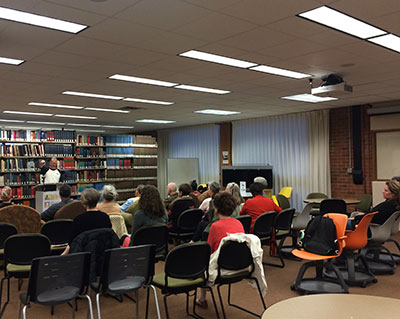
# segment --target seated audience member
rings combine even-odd
[[[192,198],[195,204],[195,208],[197,208],[201,205],[200,204],[198,197],[201,194],[197,192],[197,184],[196,180],[192,180],[190,186],[191,186],[191,190],[190,195]]]
[[[7,186],[6,186],[2,188],[0,196],[1,203],[0,204],[0,208],[1,208],[15,204],[12,201],[13,196],[12,195],[12,191],[11,187]]]
[[[232,196],[236,205],[235,209],[232,214],[231,216],[234,217],[238,217],[243,206],[245,201],[241,195],[240,191],[240,187],[234,182],[232,182],[227,184],[225,191],[231,194],[232,194]]]
[[[127,200],[127,202],[121,206],[121,214],[123,217],[128,230],[128,232],[130,232],[132,227],[133,221],[133,216],[138,209],[139,205],[140,194],[144,186],[145,185],[141,184],[139,185],[138,185],[135,191],[135,196],[132,201]],[[129,202],[131,202],[131,204],[124,210],[126,211],[122,211],[122,206],[123,206]]]
[[[121,215],[121,210],[120,206],[116,201],[116,199],[118,195],[116,188],[112,185],[105,185],[102,190],[101,194],[103,201],[98,203],[97,205],[97,209],[109,215]]]
[[[109,217],[106,213],[102,212],[97,209],[97,204],[100,198],[100,193],[96,189],[92,188],[85,188],[81,195],[81,201],[86,210],[86,212],[76,217],[73,222],[73,228],[71,236],[69,242],[69,244],[80,234],[85,231],[102,228],[112,228],[112,225],[110,221]],[[70,245],[68,245],[62,255],[68,254],[70,249]]]
[[[135,214],[133,220],[132,237],[138,229],[144,226],[151,226],[159,224],[167,224],[168,220],[168,215],[166,211],[162,201],[159,193],[156,187],[152,185],[148,185],[143,188],[139,201],[139,210]]]
[[[263,196],[263,192],[264,186],[263,184],[257,182],[250,185],[250,191],[254,197],[247,200],[244,204],[240,212],[240,215],[250,215],[252,219],[251,230],[253,229],[254,222],[258,216],[266,212],[272,211],[281,212],[282,209],[277,205],[270,199]]]
[[[198,186],[197,190],[200,195],[199,196],[203,193],[208,190],[208,185],[206,184],[202,184],[198,185]]]
[[[231,194],[227,192],[221,192],[216,195],[214,199],[215,214],[220,219],[211,225],[209,235],[207,240],[211,247],[211,253],[215,252],[218,248],[220,244],[221,240],[229,234],[240,233],[244,233],[244,229],[242,223],[238,220],[232,217],[231,215],[236,207],[237,206]],[[197,305],[203,307],[207,307],[206,294],[206,290],[201,288],[199,297],[196,301]]]
[[[400,210],[400,182],[392,179],[386,182],[383,192],[383,196],[385,200],[371,209],[370,212],[379,212],[372,217],[371,223],[380,224],[380,225],[384,224],[389,217],[396,211]],[[356,217],[347,223],[347,229],[354,229],[356,224],[358,224],[364,214],[365,213],[358,213]]]
[[[168,210],[170,205],[178,196],[176,183],[172,182],[171,182],[169,183],[168,183],[166,191],[167,192],[167,196],[164,200],[164,205],[167,210]]]
[[[53,220],[56,213],[60,208],[69,203],[73,201],[71,198],[72,188],[69,184],[62,184],[59,188],[59,193],[61,200],[61,201],[57,203],[52,205],[47,209],[41,213],[41,219],[47,222],[48,221]]]
[[[210,197],[209,193],[207,192],[208,188],[208,184],[204,184],[207,186],[205,188],[203,185],[202,191],[198,198],[199,202],[200,206],[201,204],[206,198]]]
[[[212,201],[216,194],[220,192],[220,184],[216,182],[212,182],[207,192],[208,192],[209,197],[204,200],[201,204],[199,208],[203,211],[206,220],[211,220],[213,216],[209,216],[210,207],[212,210],[213,206],[213,202]]]
[[[135,197],[128,198],[125,202],[125,203],[122,204],[120,208],[121,208],[121,212],[126,212],[129,207],[135,202],[138,200],[139,200],[139,198],[137,194],[137,191],[138,189],[143,187],[145,185],[141,184],[140,185],[139,184],[135,190]]]
[[[186,210],[195,208],[195,204],[193,200],[190,195],[191,189],[190,184],[181,184],[179,187],[178,198],[170,204],[169,219],[170,226],[170,231],[174,232],[177,231],[177,224],[180,214]]]
[[[265,190],[268,186],[268,183],[266,179],[264,177],[260,176],[256,177],[255,177],[253,181],[253,183],[261,183],[263,186]]]

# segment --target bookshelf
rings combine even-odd
[[[157,184],[157,145],[155,137],[142,135],[119,135],[93,136],[78,134],[74,131],[56,130],[51,131],[37,130],[12,130],[0,129],[0,187],[8,186],[12,187],[14,200],[21,201],[28,206],[34,206],[33,201],[35,192],[33,187],[40,182],[39,165],[40,159],[48,159],[52,157],[57,157],[59,170],[64,171],[64,182],[71,184],[73,191],[73,196],[78,196],[87,187],[93,187],[99,190],[107,183],[114,184],[119,193],[119,200],[123,201],[134,195],[134,189],[140,184]]]

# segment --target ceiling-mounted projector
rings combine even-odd
[[[343,96],[343,95],[351,93],[353,91],[352,86],[346,84],[340,76],[332,74],[322,78],[322,83],[319,87],[311,89],[311,94],[314,95],[326,97],[332,97]]]

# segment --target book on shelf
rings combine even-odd
[[[76,143],[79,145],[99,146],[105,145],[104,144],[103,137],[101,136],[94,136],[78,134],[76,139]]]
[[[133,144],[134,138],[133,140],[133,136],[129,135],[125,135],[121,136],[117,135],[112,135],[110,136],[104,136],[104,139],[105,145],[110,144],[117,144],[126,145]]]

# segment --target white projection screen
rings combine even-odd
[[[400,176],[400,131],[394,131],[390,132],[376,132],[376,143],[377,165],[377,180],[386,179],[390,179],[394,176]]]
[[[193,180],[196,180],[199,184],[199,162],[198,158],[167,158],[167,183],[171,182],[175,182],[178,186],[183,183],[189,183]]]

